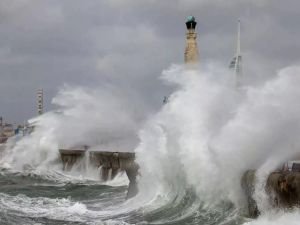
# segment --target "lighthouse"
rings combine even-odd
[[[184,60],[186,64],[197,64],[199,61],[199,56],[197,44],[197,38],[196,27],[197,23],[194,16],[190,16],[187,18],[186,25],[187,30],[186,37],[186,45],[184,57]]]

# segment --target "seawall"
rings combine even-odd
[[[63,166],[63,170],[72,170],[73,166],[85,157],[89,157],[89,163],[97,168],[101,168],[101,172],[99,175],[102,180],[106,181],[109,179],[113,179],[120,171],[125,171],[129,180],[129,185],[128,189],[127,198],[130,198],[136,195],[138,191],[137,186],[136,178],[138,174],[139,167],[135,161],[135,153],[131,152],[119,152],[97,151],[88,151],[85,149],[59,149],[60,154]]]

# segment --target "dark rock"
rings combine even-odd
[[[293,207],[298,206],[300,205],[300,172],[286,171],[284,172],[274,172],[270,174],[267,180],[266,189],[266,190],[269,195],[271,203],[276,207],[289,208]]]

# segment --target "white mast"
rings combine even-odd
[[[240,40],[241,36],[240,38],[241,33],[240,20],[238,20],[238,31],[237,46],[237,54],[240,55],[241,51]]]
[[[241,39],[241,24],[239,19],[238,21],[238,29],[237,44],[235,57],[233,59],[230,64],[230,68],[234,69],[236,82],[236,87],[240,87],[242,84],[242,62],[241,45],[240,41]]]
[[[236,86],[239,87],[242,85],[242,63],[241,46],[240,42],[241,36],[241,29],[240,24],[241,26],[240,20],[238,20],[238,30],[237,47],[236,59],[235,68],[236,82]]]

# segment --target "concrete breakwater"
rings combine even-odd
[[[257,171],[253,170],[248,170],[250,171],[246,171],[242,177],[241,181],[241,185],[246,197],[248,208],[248,212],[250,216],[251,217],[255,218],[259,215],[259,211],[256,203],[253,197],[253,196],[255,189],[256,177],[255,172]]]
[[[129,185],[127,194],[127,198],[131,198],[137,194],[137,184],[136,179],[138,172],[139,167],[135,161],[135,153],[131,152],[118,152],[96,151],[89,151],[85,148],[86,149],[59,149],[60,154],[63,165],[63,170],[67,171],[72,169],[76,163],[78,163],[86,157],[88,157],[89,163],[97,168],[101,168],[101,172],[99,175],[102,180],[106,181],[115,177],[120,171],[125,171],[129,180]]]
[[[286,208],[299,207],[300,205],[300,172],[296,171],[276,171],[269,174],[265,186],[265,190],[269,197],[270,204],[274,207]],[[246,195],[248,203],[249,215],[252,217],[257,217],[260,213],[257,207],[257,205],[253,197],[255,189],[256,179],[255,170],[250,170],[245,172],[242,178],[241,183],[243,189]]]

